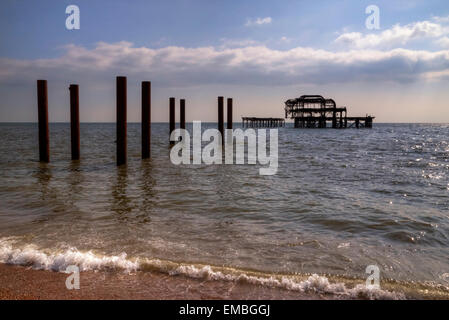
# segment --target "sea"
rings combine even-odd
[[[338,298],[398,299],[422,297],[449,298],[449,124],[374,124],[372,129],[295,129],[291,123],[278,129],[278,169],[275,175],[259,175],[260,164],[173,164],[170,160],[169,127],[167,123],[153,123],[151,130],[151,159],[141,160],[141,128],[139,123],[128,123],[128,161],[126,165],[116,167],[115,123],[80,123],[81,160],[72,162],[70,152],[70,125],[66,123],[50,123],[50,163],[39,163],[38,128],[36,123],[0,123],[0,262],[63,273],[69,265],[77,265],[81,271],[118,272],[132,275],[138,272],[157,272],[176,277],[196,278],[212,282],[246,282],[256,286],[276,288],[279,298],[292,293],[317,293]],[[373,265],[378,271],[379,286],[371,286],[373,274]],[[217,123],[202,123],[203,130],[217,127]],[[235,123],[233,128],[241,128],[241,124]]]

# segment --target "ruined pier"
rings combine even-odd
[[[347,128],[372,128],[374,116],[369,115],[358,117],[347,117],[347,107],[338,107],[333,99],[327,99],[320,95],[303,95],[298,98],[290,99],[285,102],[285,118],[294,119],[294,128]]]

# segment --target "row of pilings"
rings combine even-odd
[[[126,164],[127,160],[127,78],[119,75],[116,79],[116,156],[117,166]],[[47,80],[37,80],[38,123],[39,139],[39,162],[50,162],[50,144],[48,114],[48,99]],[[141,149],[142,159],[150,158],[151,138],[151,81],[143,81],[141,84],[142,95],[141,96],[141,135]],[[80,131],[79,108],[79,85],[75,84],[69,85],[70,97],[70,121],[71,143],[71,160],[80,160]],[[175,105],[176,99],[173,97],[169,97],[169,137],[175,129]],[[218,99],[218,128],[223,138],[224,128],[224,98],[220,96]],[[232,119],[233,98],[227,98],[227,129],[233,129]],[[180,99],[180,128],[185,130],[185,99]],[[175,141],[170,141],[171,145]]]

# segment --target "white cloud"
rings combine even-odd
[[[423,79],[433,71],[434,79],[439,75],[434,73],[449,70],[449,50],[433,51],[397,49],[387,51],[371,50],[353,50],[342,52],[334,52],[310,48],[298,47],[285,51],[271,49],[264,46],[251,46],[239,48],[226,48],[204,47],[195,48],[169,47],[155,49],[143,47],[135,47],[129,42],[109,43],[102,42],[90,50],[80,46],[70,45],[66,47],[66,51],[61,57],[49,59],[23,60],[0,58],[0,83],[16,84],[33,82],[39,78],[57,81],[72,81],[98,83],[109,81],[116,75],[125,75],[138,79],[149,79],[161,86],[190,86],[210,84],[267,85],[318,84],[367,81],[371,83],[378,81],[408,82]]]
[[[248,18],[246,23],[245,26],[258,26],[266,24],[271,24],[272,20],[272,18],[271,17],[267,17],[263,18],[257,17],[259,18],[253,19]]]
[[[255,40],[249,39],[237,39],[221,38],[220,40],[222,44],[222,47],[226,48],[239,47],[244,47],[251,46],[260,45],[260,42]]]
[[[438,23],[449,23],[449,16],[442,16],[444,17],[438,16],[434,16],[433,15],[432,20]]]
[[[405,45],[413,40],[422,39],[434,39],[449,34],[449,28],[440,22],[423,21],[419,21],[402,26],[398,24],[379,33],[373,33],[363,34],[359,32],[350,32],[341,34],[335,41],[336,43],[348,45],[357,48],[388,48]],[[436,21],[434,16],[434,21]]]
[[[449,48],[449,38],[448,36],[444,36],[446,37],[443,37],[435,41],[437,45],[438,45],[444,48]]]

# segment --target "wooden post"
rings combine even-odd
[[[180,127],[181,129],[185,129],[185,99],[180,99]]]
[[[175,129],[175,99],[176,98],[172,97],[170,98],[169,99],[169,140],[171,134]],[[171,146],[173,143],[174,145],[174,141],[170,141]]]
[[[116,138],[117,147],[116,150],[116,158],[118,166],[126,163],[127,159],[127,81],[126,77],[120,76],[116,78]]]
[[[227,129],[233,129],[233,100],[232,98],[228,98],[227,101]]]
[[[218,129],[222,137],[222,143],[224,140],[224,99],[222,96],[218,97]]]
[[[141,115],[142,118],[141,123],[141,127],[142,135],[141,139],[142,159],[150,158],[151,142],[151,81],[143,81],[141,85],[142,87],[142,93],[141,102],[142,106]]]
[[[70,95],[70,109],[71,131],[71,160],[80,160],[80,134],[79,111],[79,86],[75,84],[71,84],[69,87]]]
[[[47,80],[37,80],[37,85],[38,107],[38,117],[39,139],[39,161],[44,162],[49,162],[49,138],[48,115],[48,107],[47,84]]]

